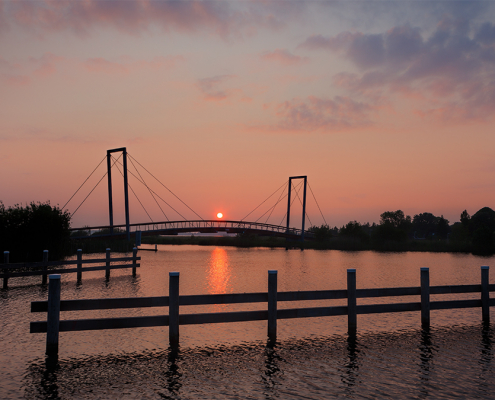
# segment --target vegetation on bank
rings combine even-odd
[[[17,205],[7,208],[0,200],[0,244],[2,253],[9,250],[9,262],[42,261],[43,250],[49,250],[49,259],[54,260],[59,260],[70,254],[70,215],[67,211],[63,211],[57,207],[52,207],[49,202],[43,203],[31,203],[25,206]]]

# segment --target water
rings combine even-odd
[[[29,322],[43,319],[45,314],[29,313],[31,300],[46,300],[47,288],[40,285],[41,277],[11,278],[8,290],[0,291],[0,398],[77,398],[90,399],[123,398],[238,399],[277,398],[320,399],[332,397],[367,398],[397,397],[406,398],[491,398],[495,387],[493,360],[494,327],[481,324],[481,309],[431,311],[432,330],[428,333],[421,332],[419,312],[358,316],[358,337],[350,341],[346,335],[347,321],[344,317],[278,320],[278,342],[273,350],[266,349],[266,321],[254,322],[189,326],[180,326],[180,354],[174,358],[168,351],[168,328],[153,328],[61,333],[59,362],[57,366],[46,365],[44,356],[45,334],[29,334]],[[394,253],[319,251],[297,251],[179,246],[159,246],[159,252],[139,252],[142,259],[137,278],[132,278],[130,270],[112,270],[110,281],[105,283],[103,271],[83,274],[82,285],[76,285],[76,274],[62,275],[62,299],[168,295],[168,271],[180,271],[180,294],[259,292],[267,290],[267,270],[277,269],[279,291],[338,289],[346,288],[346,269],[356,268],[358,288],[419,286],[420,267],[430,267],[430,285],[480,283],[480,265],[494,265],[493,259],[442,253]],[[166,314],[167,309],[153,308],[140,310],[112,310],[62,313],[62,319],[90,318]],[[181,313],[264,309],[263,304],[181,307]],[[279,303],[279,308],[344,304],[338,301]],[[414,300],[410,298],[374,299],[367,302]],[[466,299],[480,295],[461,295]]]

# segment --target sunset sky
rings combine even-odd
[[[495,207],[495,133],[493,121],[495,105],[495,2],[489,1],[158,1],[0,1],[0,198],[6,206],[40,200],[62,207],[106,154],[107,149],[122,147],[206,220],[223,211],[225,219],[240,220],[293,175],[306,175],[329,226],[340,226],[352,220],[378,223],[381,212],[402,209],[408,216],[428,211],[456,222],[465,208],[471,215],[483,206]],[[108,224],[107,188],[105,179],[72,218],[74,226]],[[165,219],[146,188],[132,177],[130,184],[155,221]],[[147,184],[187,218],[196,218],[151,177],[140,171]],[[67,207],[73,212],[106,171],[103,163]],[[115,223],[122,223],[122,177],[114,170]],[[150,221],[131,191],[131,223]],[[308,197],[308,213],[314,225],[324,223],[313,200]],[[279,224],[287,207],[284,200],[268,222]],[[255,220],[278,199],[273,198],[249,218]],[[161,203],[170,220],[180,218]]]

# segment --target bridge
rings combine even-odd
[[[108,149],[106,157],[107,171],[99,181],[97,185],[107,176],[108,190],[109,225],[91,226],[70,229],[72,239],[85,239],[102,237],[125,238],[129,240],[133,237],[139,244],[141,236],[166,235],[177,235],[187,233],[216,233],[223,232],[231,234],[254,234],[260,236],[273,236],[302,241],[313,238],[313,233],[305,229],[307,189],[308,185],[307,176],[299,176],[289,177],[286,195],[280,194],[275,204],[267,210],[262,217],[271,212],[265,222],[259,222],[260,218],[255,221],[247,221],[245,219],[283,188],[285,184],[266,199],[243,219],[238,221],[232,220],[206,220],[201,217],[169,189],[160,182],[166,189],[199,218],[191,220],[187,219],[170,221],[157,200],[158,198],[182,217],[182,215],[148,186],[134,164],[133,160],[142,167],[140,163],[127,153],[127,148]],[[121,172],[124,182],[125,224],[114,224],[113,209],[112,167],[116,165],[123,167]],[[146,187],[168,220],[159,222],[153,221],[150,215],[129,184],[129,174],[133,175],[142,184]],[[130,223],[129,213],[129,187],[134,194],[150,219],[150,222]],[[267,223],[275,208],[287,196],[287,211],[284,217],[285,225]],[[302,208],[301,228],[290,227],[291,207],[296,198],[301,202]],[[137,172],[137,175],[128,170],[128,157]],[[76,192],[62,208],[64,209],[89,178],[89,176]],[[74,215],[88,197],[88,195],[70,216]],[[299,185],[294,187],[293,180],[299,180]],[[115,158],[112,153],[121,153],[120,157]],[[302,190],[302,200],[298,194]],[[291,196],[294,190],[295,196]],[[103,163],[103,159],[98,166]],[[145,171],[150,172],[143,167]],[[90,193],[96,188],[96,185]]]

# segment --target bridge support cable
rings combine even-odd
[[[296,196],[298,199],[302,207],[305,208],[301,199],[300,198],[299,193],[300,192],[296,191]],[[311,221],[307,212],[305,214],[308,219],[308,220],[312,227],[312,225],[313,225]]]
[[[319,205],[313,192],[309,183],[308,181],[308,186],[313,197],[318,208],[323,219],[325,223],[325,225],[327,225],[328,227],[328,225],[324,216]]]
[[[142,184],[146,186],[152,192],[162,201],[169,207],[179,215],[182,219],[187,220],[184,216],[168,203],[160,196],[154,191],[150,188],[133,173],[131,172],[133,171],[128,171],[130,175],[131,174],[134,177]],[[121,165],[122,167],[122,163],[118,163]]]
[[[157,178],[140,163],[133,157],[129,154],[129,158],[130,157],[149,174],[159,183],[175,197],[184,205],[198,217],[202,220],[205,220],[197,213],[183,201]]]
[[[80,186],[70,198],[64,205],[62,208],[62,210],[63,210],[79,191],[90,178],[93,174],[103,162],[104,161],[106,157],[105,156],[91,173],[84,181]]]
[[[271,209],[270,213],[267,218],[265,222],[265,224],[269,222],[268,221],[277,205],[288,195],[286,194],[283,198],[282,196],[285,192],[286,191],[282,191],[279,197],[279,198],[275,204]]]
[[[71,215],[71,218],[78,210],[87,199],[101,182],[107,175],[108,174],[108,170],[93,188],[90,192],[79,205],[76,209]],[[114,165],[119,160],[117,159],[114,163]],[[120,155],[119,158],[121,157]],[[106,156],[105,157],[106,159]]]
[[[295,190],[297,194],[298,190],[299,192],[301,185],[302,187],[303,182],[300,182],[297,186],[293,184],[292,184],[294,188],[294,192]],[[279,225],[282,226],[283,221],[286,219],[288,213],[286,212]],[[295,196],[294,198],[290,204],[292,206],[296,199]],[[284,198],[288,196],[288,194],[284,197]]]
[[[166,220],[169,221],[169,219],[156,199],[152,191],[146,183],[144,179],[136,167],[132,159],[129,159],[134,168],[141,179],[142,183],[145,185],[152,197],[164,216],[165,216]]]
[[[243,221],[250,215],[255,211],[267,201],[281,189],[286,185],[285,181],[280,187],[256,207],[243,218],[239,221]],[[263,214],[264,215],[267,213]]]
[[[131,191],[134,195],[145,212],[148,216],[151,222],[154,223],[154,222],[150,215],[144,206],[135,192],[129,182],[127,184]],[[124,173],[122,172],[118,166],[116,166],[117,169],[124,178]]]

